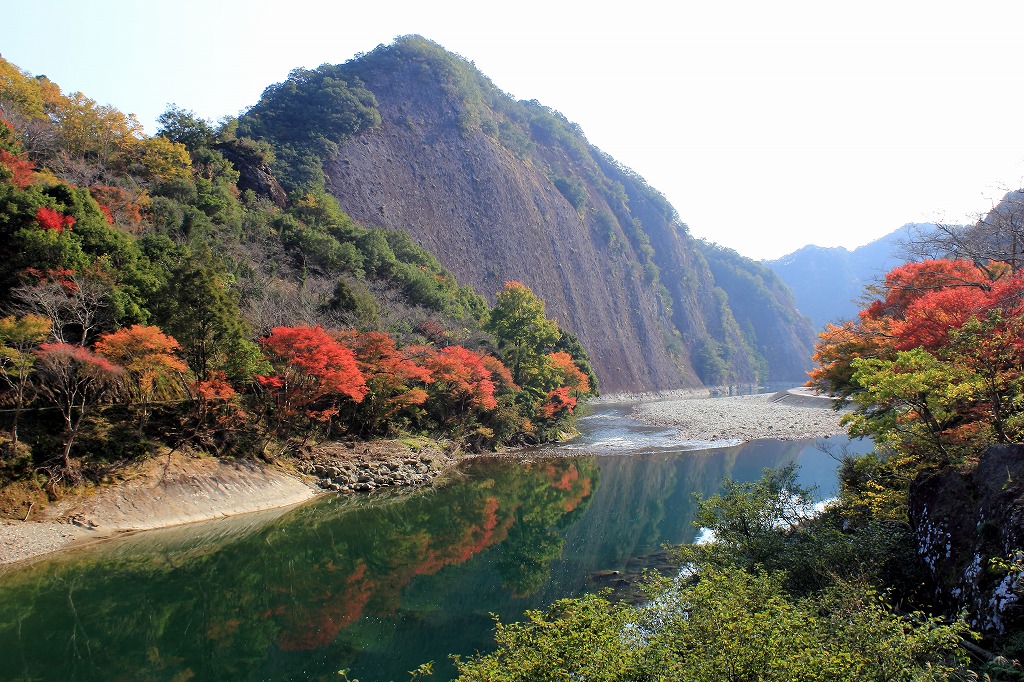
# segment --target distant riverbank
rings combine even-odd
[[[631,416],[645,423],[678,428],[683,439],[705,441],[726,440],[733,439],[743,441],[767,439],[795,440],[839,435],[847,432],[839,423],[843,413],[832,410],[833,402],[829,397],[818,396],[806,389],[799,388],[768,394],[706,398],[688,398],[673,400],[662,400],[638,405]]]

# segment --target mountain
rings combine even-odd
[[[745,338],[757,340],[755,352],[766,368],[768,377],[783,379],[802,376],[810,369],[815,336],[810,319],[798,312],[793,293],[780,277],[767,266],[754,262],[731,249],[701,241],[697,245],[708,263],[716,284],[727,296],[730,309]]]
[[[902,243],[911,235],[917,235],[934,227],[929,224],[908,224],[887,235],[851,251],[843,247],[822,247],[811,245],[805,246],[790,254],[764,263],[791,289],[799,311],[810,318],[815,328],[820,329],[828,322],[854,318],[861,307],[856,301],[862,295],[864,287],[880,280],[885,273],[908,260],[899,255]]]
[[[287,190],[319,180],[356,222],[407,232],[416,243],[428,249],[463,282],[492,301],[505,280],[522,281],[546,302],[548,314],[577,335],[590,354],[603,392],[680,388],[739,381],[800,379],[809,357],[809,332],[792,308],[777,320],[748,314],[740,325],[725,288],[719,286],[707,259],[669,202],[638,175],[588,143],[579,127],[536,101],[514,101],[466,60],[419,36],[407,36],[344,64],[294,72],[287,82],[269,87],[260,102],[240,119],[240,130],[275,147],[279,177]],[[757,269],[753,261],[736,257],[734,268]],[[635,124],[643,125],[641,108]],[[318,106],[329,96],[330,107]]]

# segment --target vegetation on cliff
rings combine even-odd
[[[0,62],[0,245],[8,256],[0,266],[0,354],[8,411],[0,467],[4,479],[42,475],[50,487],[103,471],[122,460],[186,444],[219,452],[259,451],[270,457],[311,439],[384,436],[403,431],[447,434],[478,450],[504,443],[544,440],[565,429],[577,400],[597,391],[582,344],[545,317],[543,303],[520,283],[507,282],[493,310],[404,232],[362,227],[345,214],[317,181],[289,182],[290,195],[279,196],[269,167],[280,166],[288,178],[309,171],[301,154],[318,145],[329,151],[333,139],[321,138],[311,117],[302,131],[290,123],[291,105],[276,107],[269,100],[253,110],[245,127],[228,118],[215,126],[174,105],[163,115],[157,136],[146,138],[133,118]],[[306,103],[310,111],[331,105],[330,127],[373,125],[373,96],[352,95],[329,74],[305,73],[320,99]],[[243,134],[249,130],[285,130],[294,136],[294,146],[272,148]],[[500,319],[547,330],[542,336],[526,340]],[[351,105],[363,113],[351,119],[341,108]]]
[[[785,299],[769,305],[758,298],[765,291],[737,290],[726,297],[673,206],[640,176],[589,144],[579,126],[537,101],[517,101],[499,89],[469,61],[420,36],[405,36],[343,64],[296,71],[284,82],[268,88],[260,102],[241,117],[238,130],[275,149],[274,167],[286,188],[324,187],[359,221],[408,232],[466,282],[490,296],[505,279],[524,282],[546,302],[549,311],[591,351],[595,372],[607,391],[642,390],[799,378],[808,365],[813,335]],[[785,314],[763,327],[761,317],[745,316],[746,327],[733,322],[733,307],[749,292],[763,309],[787,308]],[[332,116],[316,114],[286,127],[272,123],[303,115],[311,101],[331,105]],[[317,172],[296,172],[297,153]],[[737,258],[735,268],[750,269],[754,263]]]

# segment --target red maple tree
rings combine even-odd
[[[362,402],[367,390],[365,379],[358,367],[353,352],[333,338],[321,327],[283,327],[275,327],[260,343],[274,370],[271,374],[256,376],[259,383],[273,402],[272,419],[276,422],[275,431],[282,425],[290,425],[293,418],[300,415],[316,422],[328,423],[339,413],[339,402],[345,399]]]

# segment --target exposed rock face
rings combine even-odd
[[[217,147],[227,160],[231,162],[240,175],[237,185],[241,191],[251,190],[258,195],[268,198],[277,206],[283,208],[287,206],[287,195],[274,176],[272,171],[263,160],[237,144],[223,143]]]
[[[604,393],[700,386],[704,383],[744,382],[767,379],[757,347],[774,343],[782,354],[807,355],[808,344],[792,349],[787,334],[769,333],[759,342],[756,329],[742,329],[733,316],[727,299],[671,205],[640,178],[588,144],[578,127],[536,102],[513,102],[466,61],[421,38],[412,35],[347,63],[345,76],[374,93],[382,123],[341,143],[337,154],[324,165],[328,189],[352,217],[365,224],[406,231],[458,277],[491,300],[506,280],[522,281],[546,302],[548,315],[578,336],[590,354]],[[807,365],[805,358],[777,366],[796,381],[792,367]]]
[[[522,281],[546,302],[547,314],[578,335],[590,354],[604,392],[700,385],[694,372],[684,367],[684,378],[667,352],[662,337],[670,323],[659,313],[657,302],[627,270],[628,265],[596,245],[589,225],[540,170],[530,166],[479,131],[462,132],[447,109],[441,88],[418,82],[411,75],[395,74],[392,80],[367,83],[379,100],[384,125],[345,144],[336,160],[327,165],[328,188],[357,222],[407,231],[460,279],[491,299],[507,280]],[[418,122],[402,124],[407,110]]]
[[[802,380],[812,367],[813,343],[816,337],[810,319],[797,312],[793,294],[783,281],[767,266],[752,261],[727,248],[701,243],[700,249],[707,260],[716,284],[727,294],[729,306],[739,327],[748,330],[749,343],[758,359],[766,365],[766,374],[769,382],[783,382],[798,377]]]
[[[992,564],[993,558],[1002,563],[1015,554],[1010,563],[1024,561],[1024,445],[1000,445],[990,447],[982,456],[977,469],[970,473],[950,471],[926,477],[916,482],[911,490],[910,509],[911,523],[917,538],[918,552],[932,578],[937,602],[951,617],[965,609],[972,627],[985,633],[1001,634],[1024,626],[1024,574]]]

